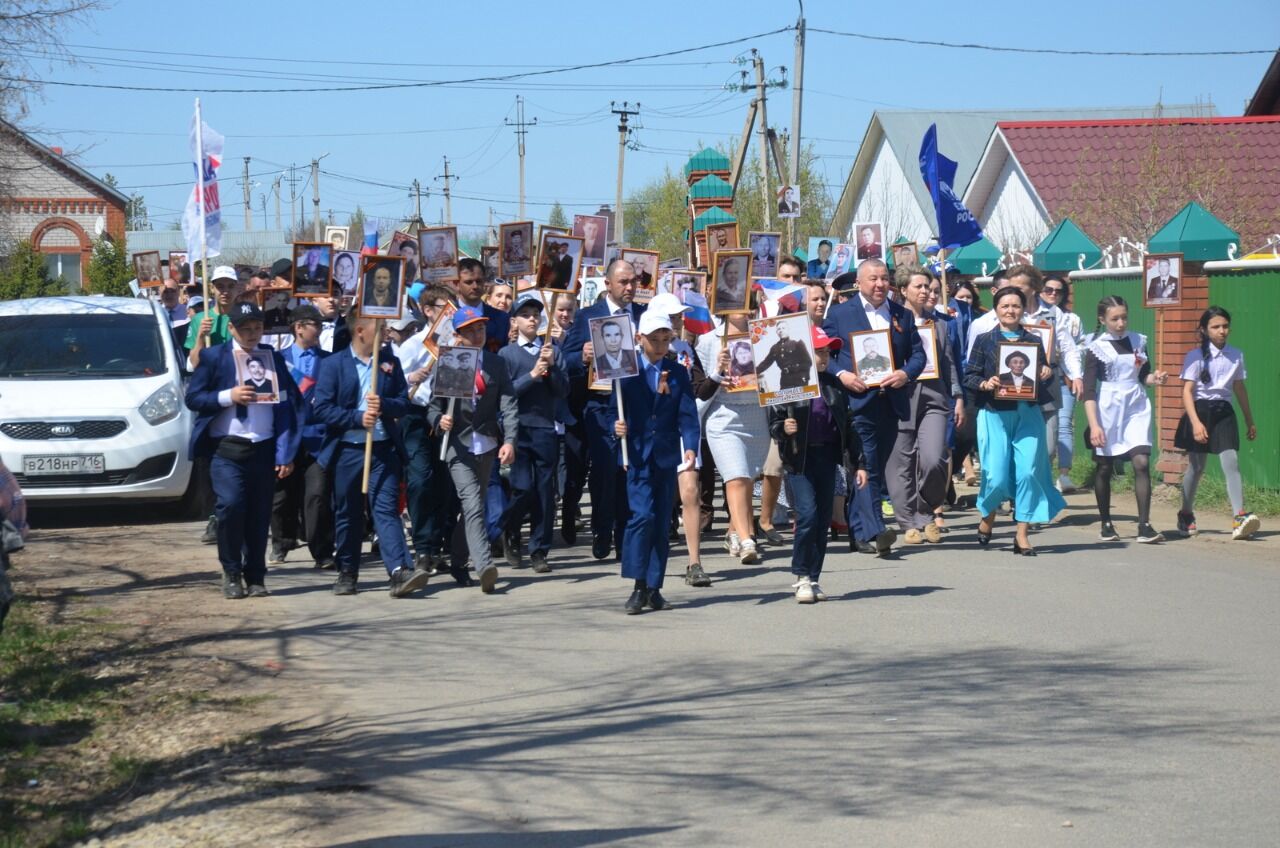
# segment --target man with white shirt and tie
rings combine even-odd
[[[550,482],[555,479],[558,463],[557,406],[568,394],[568,378],[562,358],[550,342],[538,337],[538,329],[545,306],[537,291],[525,291],[517,300],[513,318],[517,331],[516,340],[499,351],[499,357],[506,363],[519,406],[520,425],[515,460],[509,477],[510,499],[501,520],[506,560],[513,568],[520,564],[519,529],[527,518],[531,524],[528,550],[533,569],[537,574],[551,571],[547,558],[555,519],[555,488]]]
[[[613,548],[621,552],[628,514],[626,479],[620,468],[620,443],[614,432],[614,424],[617,419],[616,404],[610,391],[591,391],[584,409],[588,450],[591,458],[588,482],[592,507],[591,526],[593,537],[592,553],[596,559],[605,559]],[[565,338],[562,348],[562,355],[570,377],[585,377],[593,358],[593,344],[590,339],[590,323],[592,319],[613,315],[630,315],[635,326],[646,307],[634,303],[636,271],[630,262],[618,258],[607,267],[605,278],[606,297],[579,311]]]
[[[868,387],[853,369],[853,344],[845,344],[829,364],[828,371],[835,374],[848,393],[854,428],[860,437],[877,521],[882,517],[883,502],[889,497],[885,470],[897,433],[899,422],[907,420],[910,414],[910,382],[918,377],[926,363],[925,353],[913,319],[902,306],[889,300],[890,277],[885,261],[874,258],[863,260],[855,274],[845,272],[833,281],[833,287],[840,291],[856,281],[857,293],[845,301],[830,308],[823,330],[828,336],[851,341],[851,333],[869,330],[888,330],[894,361],[902,364],[875,387]],[[853,539],[875,538],[879,554],[886,554],[897,536],[891,529],[862,528],[860,533],[852,529],[860,520],[851,507],[854,499],[849,497],[847,510]]]
[[[1178,277],[1171,275],[1171,261],[1167,258],[1159,258],[1156,263],[1156,269],[1148,284],[1146,299],[1148,303],[1178,302]]]

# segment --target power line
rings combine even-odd
[[[1040,54],[1070,56],[1131,57],[1165,58],[1172,57],[1204,57],[1258,55],[1273,55],[1276,49],[1237,50],[1171,51],[1167,50],[1151,51],[1111,51],[1033,47],[1014,47],[972,43],[957,43],[841,31],[812,27],[808,27],[809,31],[876,42],[887,42],[919,46],[1029,54]]]
[[[449,80],[376,84],[353,86],[336,86],[284,89],[224,89],[142,86],[100,83],[81,83],[47,80],[42,81],[4,75],[0,79],[9,82],[111,90],[209,94],[222,93],[248,94],[253,93],[311,93],[439,87],[482,82],[502,82],[561,73],[621,65],[729,46],[786,32],[794,27],[786,26],[768,32],[692,47],[635,57],[508,74]]]

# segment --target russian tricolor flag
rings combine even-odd
[[[778,302],[777,314],[785,314],[803,311],[805,286],[768,278],[756,280],[756,284],[762,291],[764,299]]]
[[[710,333],[713,329],[713,324],[708,302],[704,297],[693,291],[686,291],[684,298],[684,303],[689,309],[685,312],[683,317],[685,329],[696,335]]]
[[[364,239],[361,251],[361,255],[377,255],[379,250],[379,218],[366,219],[364,233]]]

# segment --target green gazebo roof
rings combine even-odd
[[[732,223],[736,222],[736,218],[730,213],[718,206],[713,206],[696,217],[693,222],[693,229],[695,233],[703,230],[708,226],[723,223]]]
[[[1048,271],[1066,271],[1077,270],[1080,266],[1080,257],[1083,253],[1085,268],[1099,262],[1102,255],[1100,247],[1095,243],[1068,218],[1064,218],[1040,243],[1033,251],[1033,263],[1040,269]]]
[[[986,275],[994,272],[1002,258],[1002,251],[985,237],[978,241],[955,250],[946,254],[946,259],[951,262],[959,273],[969,275],[983,275],[983,262],[987,264]]]
[[[713,173],[706,176],[696,182],[689,188],[689,200],[702,199],[731,199],[733,195],[733,189],[730,183]]]
[[[1194,201],[1189,203],[1149,239],[1147,251],[1151,253],[1182,253],[1187,261],[1203,261],[1227,259],[1230,243],[1239,244],[1239,235]]]
[[[693,172],[702,171],[727,171],[731,169],[730,159],[722,153],[711,148],[704,148],[690,158],[684,167],[683,171],[686,178]]]

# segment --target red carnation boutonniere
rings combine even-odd
[[[892,320],[892,326],[895,331],[899,333],[903,332],[901,325],[900,325],[897,317],[895,316]]]
[[[670,390],[668,384],[668,371],[664,370],[660,372],[657,390],[657,394],[662,395],[670,394]]]
[[[393,363],[385,362],[381,363],[380,367],[383,373],[390,375],[394,371]]]

